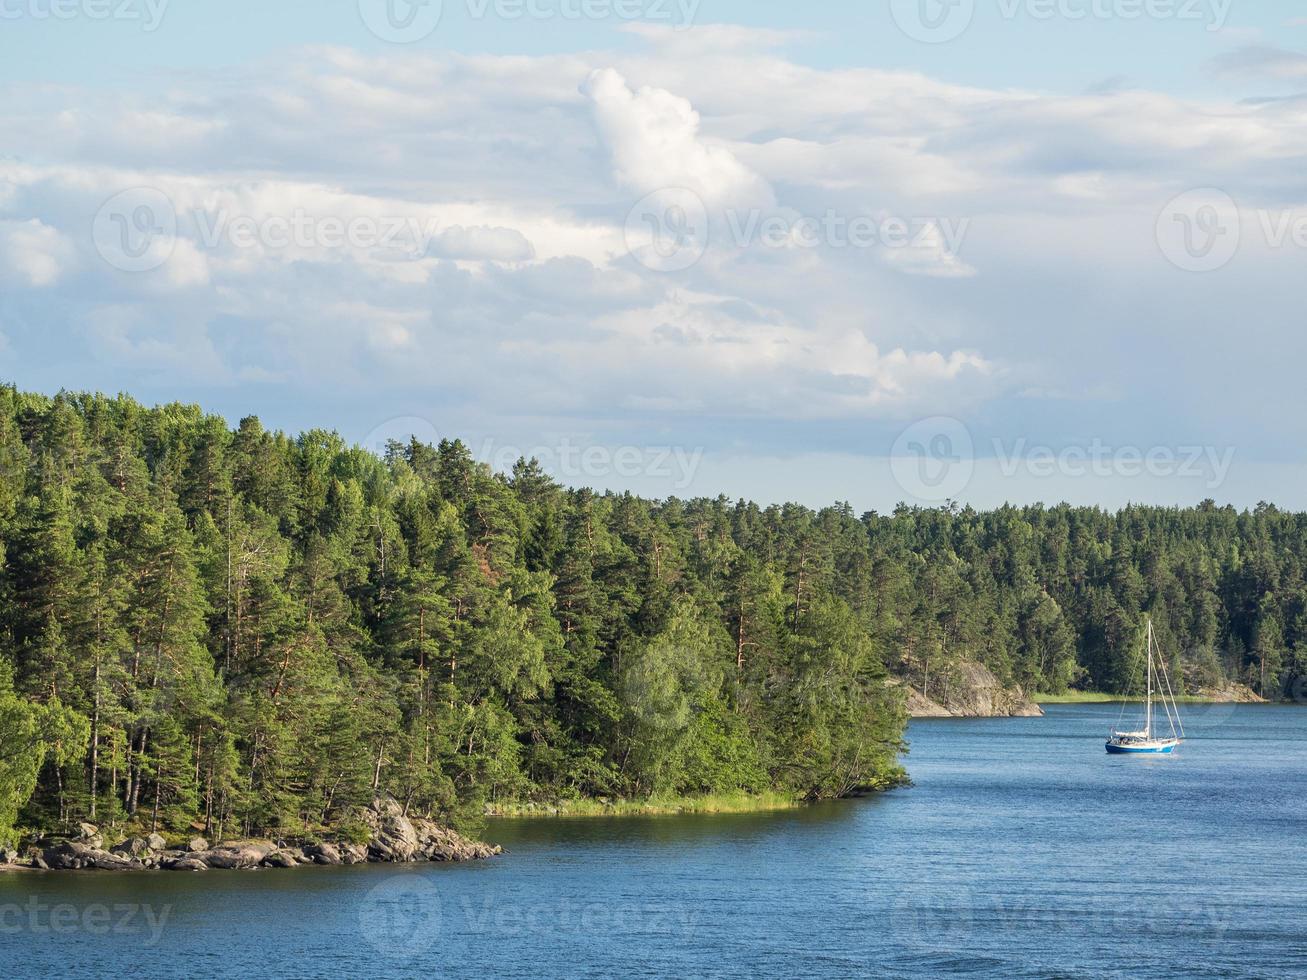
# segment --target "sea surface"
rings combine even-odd
[[[1102,740],[1121,712],[1120,705],[1052,705],[1044,719],[915,721],[910,730],[913,787],[867,799],[763,815],[493,821],[485,835],[508,849],[492,862],[456,866],[313,868],[253,872],[0,874],[0,977],[372,977],[608,976],[833,977],[1307,977],[1307,707],[1188,705],[1188,742],[1170,759],[1107,756]]]

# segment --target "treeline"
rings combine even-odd
[[[659,501],[559,487],[529,460],[500,475],[475,462],[460,442],[392,444],[383,459],[319,430],[291,438],[245,418],[233,432],[224,420],[180,404],[148,409],[125,397],[0,392],[0,834],[82,818],[178,828],[199,821],[218,832],[308,831],[385,791],[417,811],[457,821],[489,802],[776,791],[818,799],[889,785],[901,778],[902,682],[938,696],[964,661],[981,661],[1002,680],[1031,690],[1128,689],[1139,662],[1139,629],[1147,612],[1188,687],[1237,678],[1274,697],[1303,675],[1305,518],[1262,506],[1258,510],[1130,508],[1118,514],[1079,508],[899,509],[891,516],[708,499]]]
[[[870,592],[846,589],[848,569],[869,559],[865,528],[846,510],[817,515],[800,508],[766,511],[714,501],[663,503],[561,488],[528,461],[507,475],[492,474],[459,443],[392,445],[383,460],[319,430],[291,438],[245,418],[236,429],[190,405],[145,409],[130,399],[72,394],[48,398],[2,389],[0,393],[0,833],[85,819],[174,828],[202,820],[214,833],[310,830],[385,792],[417,811],[457,820],[494,800],[779,792],[818,799],[891,784],[901,778],[902,696],[887,680],[887,655],[871,631]]]

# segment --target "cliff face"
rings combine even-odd
[[[1201,688],[1196,692],[1197,696],[1219,703],[1266,703],[1266,699],[1260,696],[1247,685],[1231,682],[1227,682],[1218,686]]]
[[[969,717],[1038,717],[1045,714],[1040,707],[1028,699],[1020,688],[1007,688],[983,665],[968,661],[961,664],[946,677],[933,681],[930,688],[931,697],[924,696],[919,689],[909,686],[907,704],[910,716],[914,718]]]

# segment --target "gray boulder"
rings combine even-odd
[[[141,868],[143,864],[130,858],[104,851],[90,845],[83,841],[66,841],[46,849],[41,856],[46,867],[53,870],[73,870],[90,869],[113,870],[131,870]]]
[[[111,853],[126,857],[137,857],[151,849],[146,838],[134,837],[114,845],[110,849]]]
[[[161,869],[172,871],[204,871],[208,870],[208,865],[203,861],[193,857],[172,860],[161,864]]]
[[[411,862],[419,851],[419,839],[413,824],[404,814],[403,808],[395,799],[376,800],[372,806],[362,812],[361,816],[371,831],[371,839],[368,846],[370,859],[383,862]]]
[[[204,852],[209,850],[209,842],[203,838],[196,837],[191,839],[183,849],[191,853],[197,853]]]
[[[352,865],[364,863],[368,862],[368,846],[361,844],[341,844],[339,848],[341,856],[342,862],[347,865]]]
[[[469,840],[456,832],[427,820],[414,820],[414,826],[419,838],[419,857],[429,861],[444,862],[454,862],[486,859],[501,852],[501,849],[480,842]]]
[[[103,848],[103,839],[97,826],[87,822],[79,822],[75,827],[74,839],[84,843],[95,849]]]
[[[276,868],[292,868],[298,866],[300,862],[294,853],[290,851],[282,849],[278,849],[265,857],[262,862],[263,867]]]
[[[196,858],[202,860],[211,868],[230,870],[257,868],[267,856],[278,849],[272,843],[257,841],[240,841],[223,843],[209,851],[195,854]]]
[[[167,842],[162,836],[156,833],[151,833],[146,839],[146,843],[149,850],[156,852],[161,852],[167,848]]]
[[[304,854],[312,859],[315,864],[335,866],[343,863],[341,855],[337,847],[329,843],[318,844],[306,846],[303,850]]]

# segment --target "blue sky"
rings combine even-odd
[[[1174,15],[1095,17],[1093,0],[1070,0],[1042,5],[1038,0],[1012,8],[1007,0],[977,0],[971,26],[955,43],[933,45],[917,42],[898,29],[888,0],[832,0],[807,6],[780,0],[697,0],[693,20],[803,32],[790,49],[803,63],[821,67],[869,66],[914,69],[960,83],[1075,92],[1113,79],[1176,93],[1194,93],[1221,89],[1204,64],[1240,43],[1243,31],[1293,41],[1291,23],[1307,15],[1295,0],[1174,0]],[[0,78],[13,81],[146,84],[156,70],[217,69],[281,55],[292,46],[330,44],[383,54],[390,46],[368,32],[354,0],[226,0],[154,0],[154,8],[141,1],[142,19],[56,18],[46,13],[57,0],[6,0]],[[613,29],[623,18],[584,19],[564,16],[567,0],[539,0],[539,9],[560,11],[551,19],[476,16],[477,0],[446,0],[439,29],[413,46],[418,50],[510,55],[636,47],[636,42]],[[657,23],[691,0],[668,0],[667,7],[643,5]],[[152,9],[163,10],[157,31],[142,30]],[[1059,15],[1058,9],[1089,12],[1080,20]]]
[[[445,0],[440,21],[410,44],[378,37],[379,0],[189,3],[139,0],[0,0],[0,373],[26,388],[127,390],[146,400],[183,399],[292,430],[321,424],[368,444],[405,431],[463,437],[492,464],[533,452],[562,480],[664,495],[725,494],[884,509],[899,501],[1195,502],[1202,499],[1307,507],[1301,316],[1294,288],[1307,261],[1307,12],[1295,3],[1222,0],[897,0],[800,4],[706,0]]]

